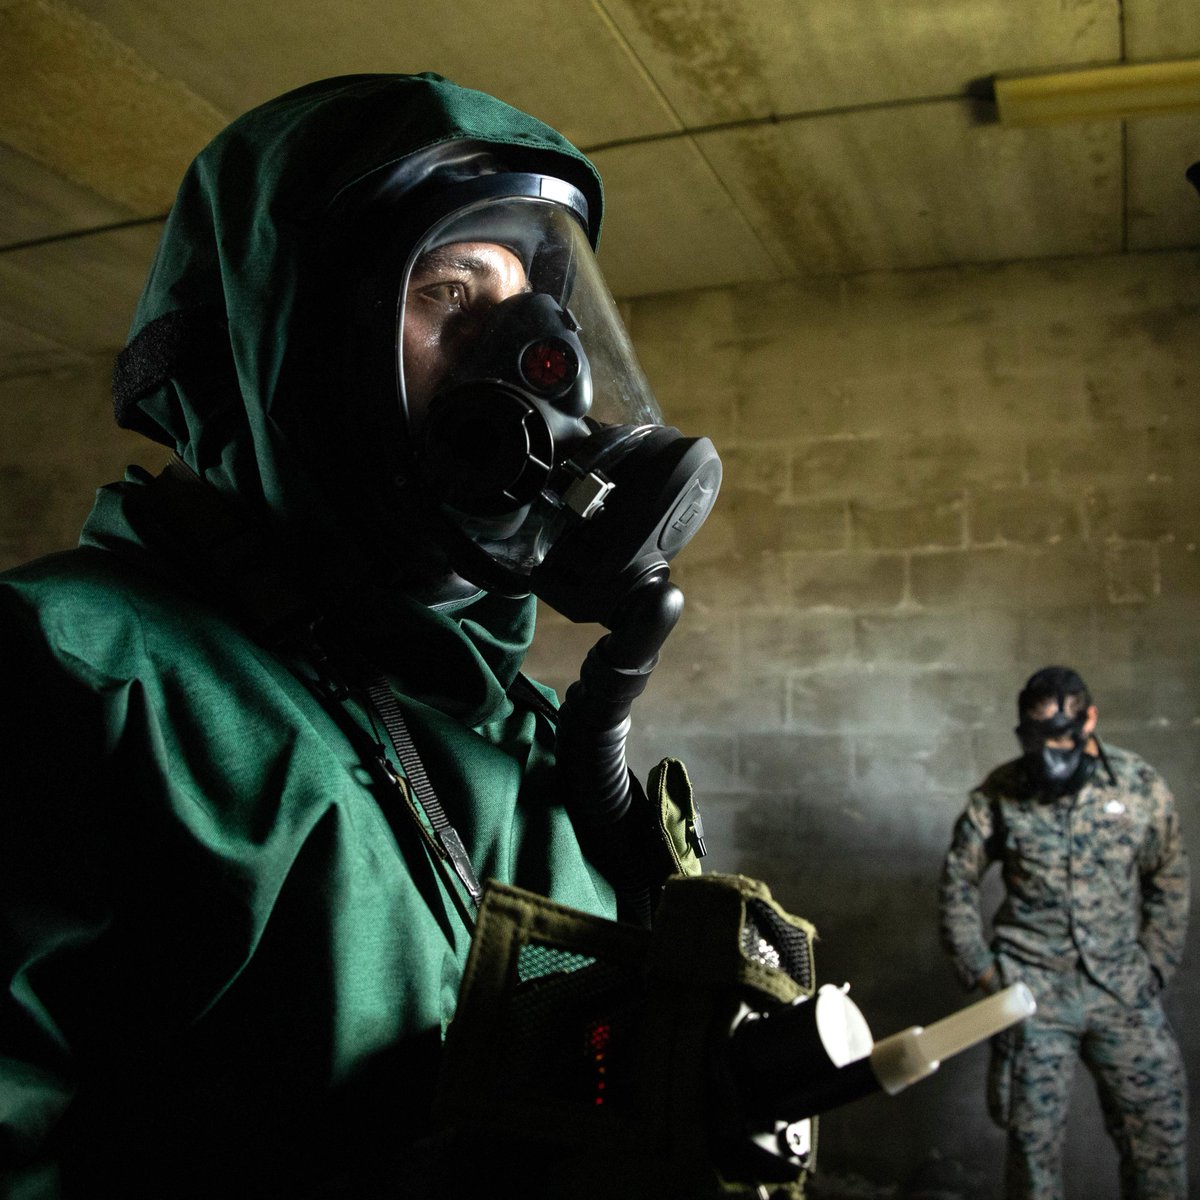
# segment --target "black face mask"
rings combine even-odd
[[[1037,764],[1037,777],[1043,791],[1055,796],[1075,794],[1093,778],[1098,760],[1095,756],[1087,754],[1080,744],[1069,749],[1062,749],[1043,746]]]
[[[1023,749],[1026,770],[1032,784],[1041,794],[1054,798],[1077,793],[1090,781],[1095,772],[1098,759],[1084,752],[1089,736],[1083,731],[1087,721],[1086,712],[1070,718],[1060,710],[1052,716],[1040,721],[1025,717],[1015,730]],[[1047,740],[1070,737],[1074,745],[1068,748],[1057,748],[1046,745]]]
[[[493,306],[470,352],[432,398],[421,433],[417,462],[425,490],[441,506],[438,527],[455,572],[484,588],[513,596],[533,592],[570,620],[606,623],[623,598],[647,575],[667,572],[666,564],[695,534],[714,503],[721,479],[721,462],[709,438],[685,438],[678,430],[660,425],[604,425],[590,418],[592,373],[571,313],[545,293],[523,293]]]

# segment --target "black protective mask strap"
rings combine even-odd
[[[1048,739],[1070,736],[1076,746],[1084,745],[1087,736],[1084,732],[1087,721],[1087,709],[1082,710],[1073,716],[1066,713],[1066,696],[1058,695],[1058,710],[1046,718],[1036,719],[1024,714],[1014,731],[1026,752],[1043,746]]]

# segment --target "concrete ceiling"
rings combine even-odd
[[[776,278],[1200,245],[1200,202],[1183,179],[1184,167],[1200,157],[1200,114],[1024,129],[1001,128],[980,96],[979,82],[996,74],[1200,55],[1200,4],[1192,0],[625,0],[339,0],[74,0],[0,0],[0,378],[53,368],[121,343],[165,212],[188,160],[227,120],[273,95],[319,77],[351,72],[432,70],[496,94],[548,121],[592,153],[606,180],[609,204],[602,258],[614,291],[623,296]]]

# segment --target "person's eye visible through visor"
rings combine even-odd
[[[433,393],[479,333],[487,313],[502,300],[531,290],[522,261],[507,247],[486,243],[465,242],[446,245],[426,252],[415,262],[406,287],[402,353],[405,372],[405,394],[410,428],[416,433]]]

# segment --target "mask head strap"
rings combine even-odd
[[[1084,732],[1092,699],[1083,678],[1072,668],[1052,666],[1040,670],[1030,677],[1018,696],[1017,703],[1019,723],[1014,731],[1026,752],[1038,752],[1047,740],[1069,736],[1077,747],[1085,742]],[[1044,718],[1036,718],[1030,715],[1049,701],[1055,701],[1056,711]],[[1073,716],[1067,711],[1072,698],[1076,702]]]

